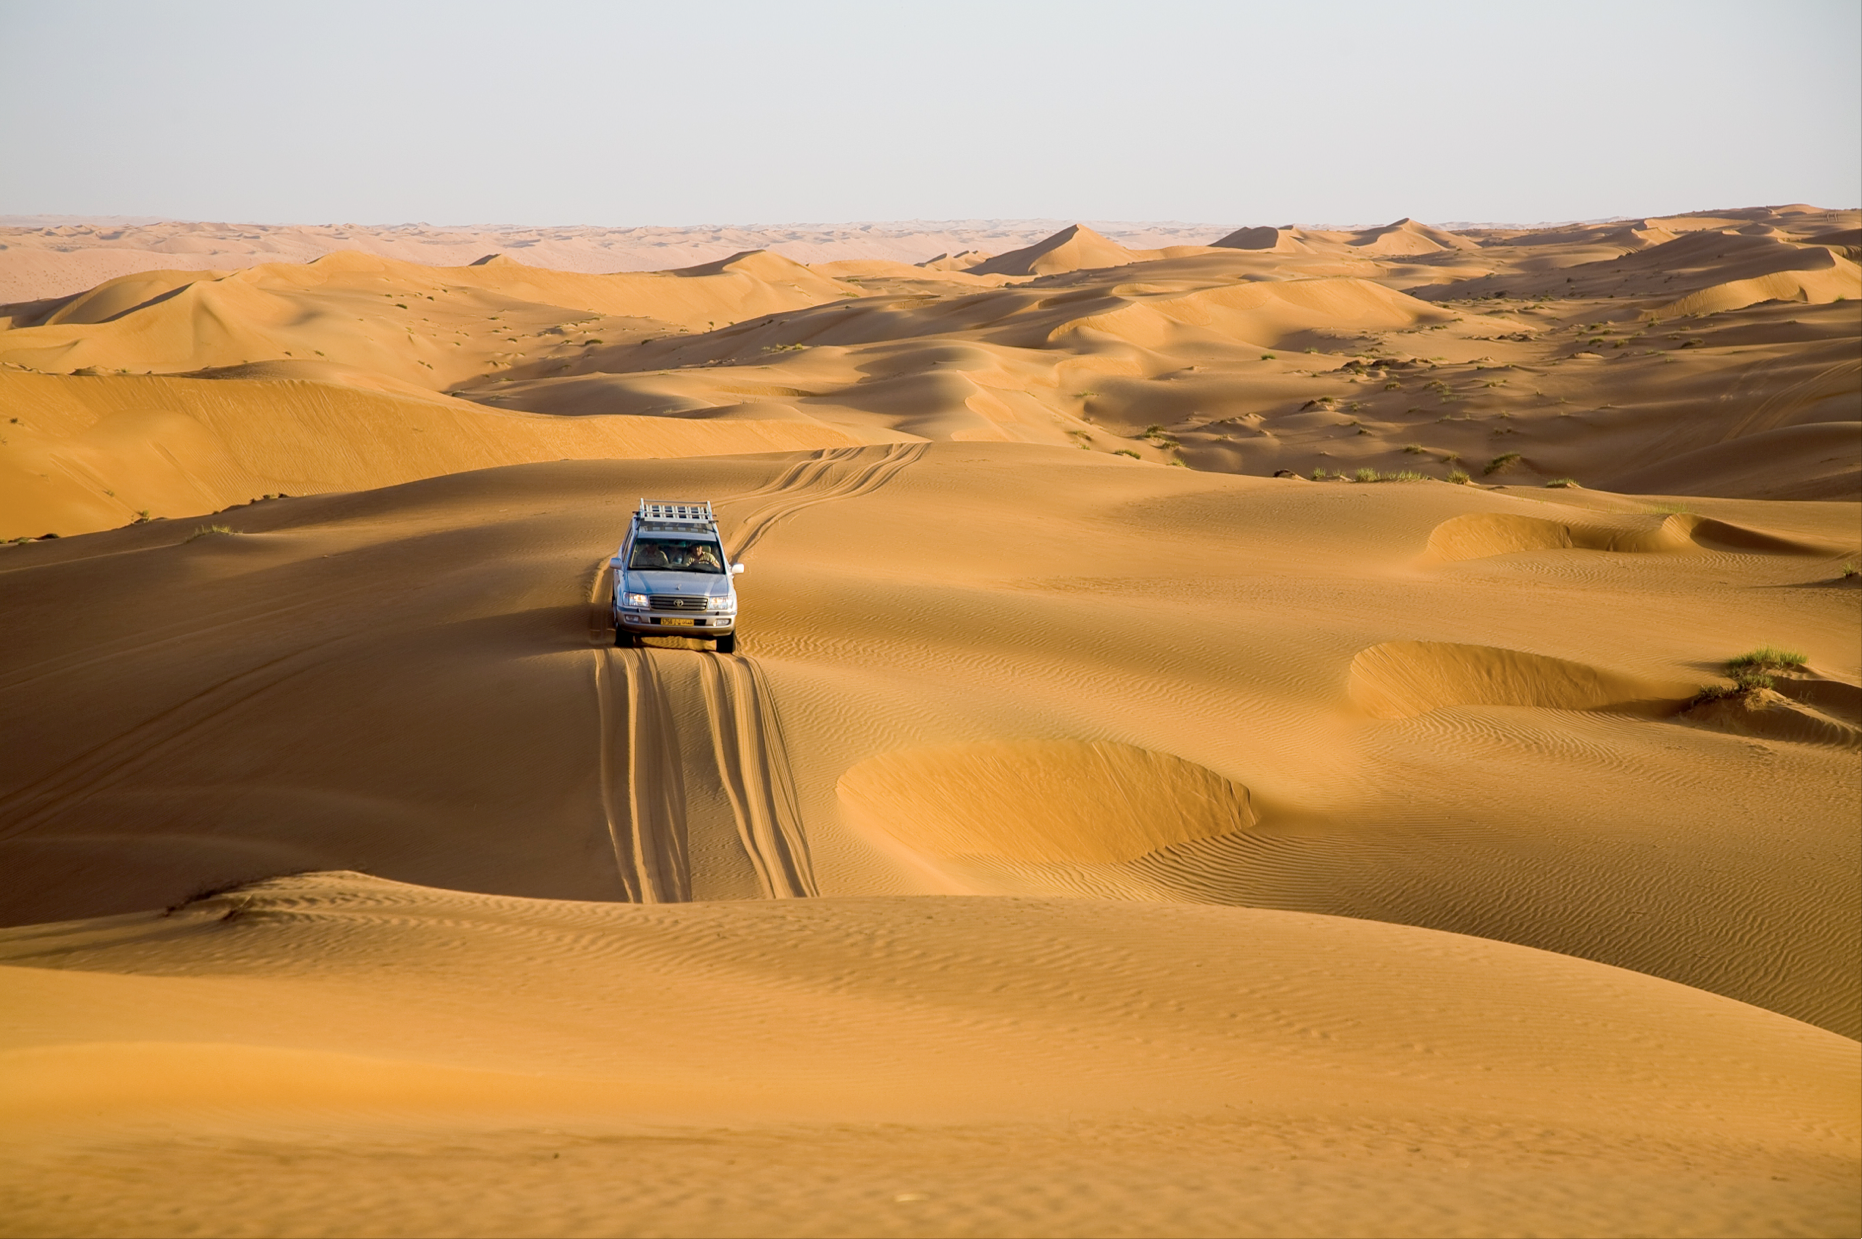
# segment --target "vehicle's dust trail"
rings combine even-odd
[[[767,898],[791,898],[818,895],[780,728],[766,682],[755,662],[739,656],[713,655],[703,658],[701,673],[718,775],[730,801],[740,836]]]

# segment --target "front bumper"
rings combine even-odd
[[[734,630],[735,615],[727,613],[665,612],[635,611],[631,610],[614,614],[615,625],[617,629],[640,635],[679,636],[714,636],[731,634]]]

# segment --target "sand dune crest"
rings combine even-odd
[[[1123,266],[1148,256],[1145,252],[1129,250],[1083,225],[1075,224],[1033,245],[995,256],[968,269],[975,275],[996,274],[1015,276],[1045,275],[1087,269]]]
[[[1572,661],[1519,651],[1482,646],[1416,641],[1388,642],[1357,653],[1350,666],[1349,689],[1352,700],[1374,718],[1410,718],[1434,710],[1466,705],[1538,707],[1575,710],[1625,709],[1670,710],[1688,695],[1684,685],[1653,683]]]
[[[1664,516],[1618,517],[1606,523],[1562,522],[1540,517],[1503,513],[1469,513],[1444,521],[1429,534],[1428,553],[1445,561],[1467,560],[1525,551],[1579,549],[1626,553],[1675,553],[1704,550],[1809,556],[1828,555],[1838,548],[1802,539],[1782,536],[1691,513],[1672,513]]]
[[[917,850],[941,857],[993,857],[1028,862],[1104,864],[1130,860],[1169,846],[1246,829],[1255,822],[1247,789],[1181,758],[1119,744],[1022,740],[894,752],[867,759],[844,774],[837,785],[840,798],[860,819]]]

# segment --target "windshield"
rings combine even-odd
[[[682,571],[723,575],[723,559],[719,545],[710,540],[665,538],[641,538],[635,542],[628,568],[637,571]]]

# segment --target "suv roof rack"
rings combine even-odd
[[[715,520],[710,501],[651,501],[642,497],[637,517],[642,523],[669,524],[709,527],[715,526]]]

